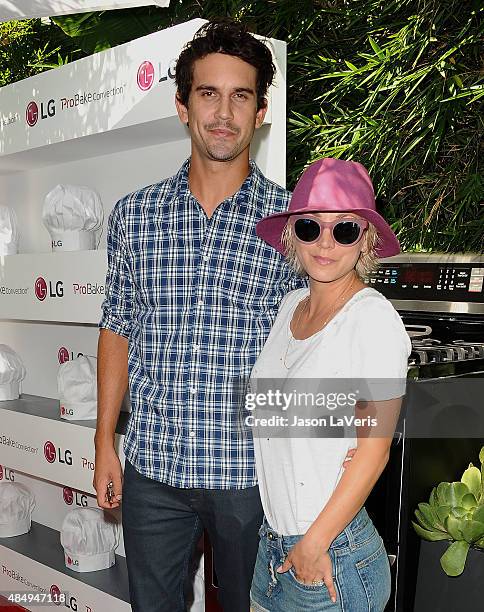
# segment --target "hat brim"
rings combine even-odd
[[[295,215],[301,215],[310,213],[329,212],[353,213],[367,220],[374,225],[377,231],[379,239],[375,251],[378,258],[390,257],[400,253],[400,244],[394,233],[388,224],[378,212],[370,209],[356,209],[340,211],[312,208],[302,209],[298,211],[277,213],[264,218],[257,223],[256,228],[256,232],[258,236],[282,254],[286,254],[281,239],[283,231],[289,217]]]

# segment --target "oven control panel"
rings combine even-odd
[[[397,263],[393,264],[385,263],[368,277],[367,284],[380,291],[389,299],[406,300],[430,300],[460,302],[483,302],[484,268],[482,264],[462,263]]]

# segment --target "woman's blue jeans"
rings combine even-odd
[[[293,546],[300,540],[302,536],[282,536],[273,531],[265,520],[259,532],[260,540],[251,591],[251,604],[254,612],[320,612],[328,610],[339,612],[382,612],[390,596],[391,586],[390,567],[383,541],[363,507],[342,533],[337,536],[331,545],[329,552],[333,567],[333,577],[338,598],[334,604],[325,585],[307,585],[298,581],[292,568],[287,572],[280,574],[276,572]]]

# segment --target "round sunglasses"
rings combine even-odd
[[[368,221],[362,219],[346,218],[342,218],[329,222],[325,222],[317,218],[310,216],[299,216],[295,215],[290,218],[296,239],[305,244],[310,244],[315,242],[319,239],[324,228],[327,227],[331,229],[333,238],[335,242],[342,246],[351,246],[357,243],[361,238],[364,231],[368,226]]]

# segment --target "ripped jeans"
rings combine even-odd
[[[303,536],[282,536],[273,531],[265,520],[259,531],[260,539],[258,552],[251,590],[251,605],[254,612],[322,612],[328,610],[339,612],[382,612],[390,596],[391,584],[389,561],[381,538],[363,507],[345,529],[333,541],[329,550],[333,568],[333,575],[337,596],[336,603],[332,602],[327,588],[324,584],[320,585],[303,584],[297,580],[293,568],[282,574],[276,573],[278,569],[291,549]]]

